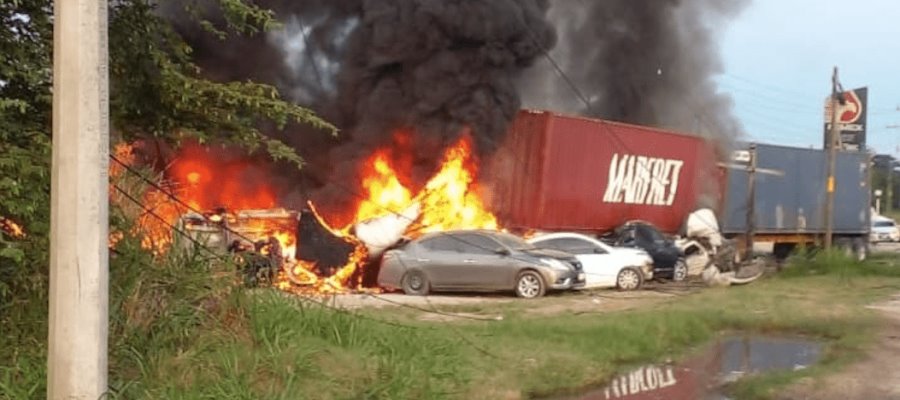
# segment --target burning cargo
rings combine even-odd
[[[187,245],[199,244],[224,252],[228,250],[240,252],[246,257],[258,253],[269,258],[279,257],[270,264],[284,264],[283,273],[277,279],[277,286],[285,290],[337,292],[359,287],[364,280],[369,258],[375,258],[385,249],[406,236],[416,236],[429,232],[457,229],[497,229],[497,219],[485,208],[477,182],[478,163],[475,157],[470,136],[464,134],[458,141],[446,149],[435,174],[420,187],[407,186],[409,171],[395,166],[410,164],[393,156],[389,148],[376,149],[361,166],[361,189],[348,189],[349,193],[357,194],[354,207],[340,212],[321,213],[311,201],[300,213],[277,208],[254,210],[230,209],[218,206],[223,203],[232,204],[254,203],[254,196],[267,200],[269,196],[255,196],[261,191],[267,194],[277,192],[266,180],[258,179],[244,192],[230,190],[226,199],[219,190],[237,186],[228,179],[240,179],[242,171],[239,167],[230,171],[232,176],[222,176],[220,181],[207,176],[217,170],[212,157],[193,147],[177,156],[169,177],[177,183],[184,200],[174,206],[165,200],[160,202],[181,214],[165,215],[177,222],[177,228],[188,233]],[[156,232],[166,239],[165,243],[171,243],[173,232]],[[159,193],[151,191],[147,195],[163,198]],[[164,251],[169,247],[163,244],[159,251]]]

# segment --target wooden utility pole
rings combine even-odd
[[[896,158],[900,152],[900,146],[896,146],[888,165],[886,192],[883,197],[886,200],[883,208],[884,212],[883,214],[890,214],[893,208],[894,190],[893,192],[894,169],[894,162],[898,160]],[[886,126],[886,129],[900,129],[900,125],[894,124]],[[898,107],[896,111],[900,111],[900,107]]]
[[[827,167],[826,197],[825,214],[825,241],[824,246],[825,250],[830,250],[833,242],[833,232],[835,185],[835,174],[836,156],[840,141],[839,136],[840,129],[838,125],[839,119],[839,100],[838,96],[843,94],[838,92],[838,68],[834,67],[832,82],[831,109],[831,125],[828,132]]]
[[[885,201],[884,213],[888,214],[892,211],[893,205],[893,190],[894,168],[894,159],[889,161],[888,175],[886,192],[884,197]]]
[[[744,261],[752,260],[755,231],[755,192],[756,186],[755,182],[757,165],[756,143],[751,143],[749,150],[750,159],[747,171],[748,181],[748,197],[747,202],[746,225],[745,248]]]
[[[107,394],[108,278],[108,107],[107,0],[56,0],[54,6],[52,149],[48,376],[47,399],[99,399]]]

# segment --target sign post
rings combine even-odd
[[[867,102],[868,88],[864,87],[846,91],[840,88],[835,88],[833,95],[826,100],[825,111],[824,135],[825,149],[830,148],[831,129],[836,126],[838,133],[833,142],[837,144],[839,150],[858,151],[865,150],[866,146]],[[832,111],[836,109],[837,115]]]

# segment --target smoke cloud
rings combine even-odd
[[[480,154],[486,158],[502,139],[507,126],[520,107],[545,109],[663,127],[721,137],[736,137],[742,128],[732,115],[730,97],[718,92],[713,77],[722,70],[715,35],[750,0],[602,0],[258,0],[257,4],[275,10],[285,29],[252,38],[230,39],[226,45],[206,32],[179,21],[182,14],[176,1],[160,11],[175,21],[180,33],[193,45],[198,62],[213,79],[252,79],[277,85],[288,98],[315,111],[338,126],[343,134],[336,140],[302,126],[292,126],[287,134],[272,133],[295,147],[310,163],[301,176],[281,177],[295,188],[285,205],[299,208],[309,196],[324,208],[344,209],[356,200],[347,188],[357,188],[359,163],[379,147],[393,144],[393,134],[398,128],[416,131],[413,146],[402,149],[414,159],[413,183],[421,183],[434,169],[443,148],[457,139],[463,127],[470,127]],[[586,107],[545,56],[546,51],[591,105]],[[222,23],[209,6],[207,19]]]
[[[528,71],[519,83],[525,106],[668,128],[722,138],[731,138],[740,135],[742,128],[731,112],[733,104],[729,96],[719,92],[713,79],[722,69],[716,37],[729,20],[737,15],[749,1],[743,0],[666,0],[644,1],[620,0],[588,1],[556,0],[551,2],[549,17],[558,30],[559,42],[550,54],[591,106],[586,105],[558,73],[549,61],[544,60]]]
[[[345,135],[338,143],[308,138],[309,134],[287,139],[305,155],[312,152],[313,163],[331,167],[329,173],[313,174],[318,182],[338,180],[352,185],[359,161],[370,154],[373,148],[389,144],[398,128],[415,130],[414,157],[422,176],[432,172],[442,150],[469,127],[479,152],[486,154],[495,148],[521,105],[516,80],[523,71],[555,44],[555,30],[546,19],[547,0],[271,0],[259,2],[262,6],[272,8],[285,23],[285,29],[271,34],[263,40],[259,38],[230,42],[227,50],[206,32],[183,29],[179,32],[193,44],[202,65],[215,77],[225,79],[245,79],[251,77],[276,84],[295,101],[314,109],[340,127]]]

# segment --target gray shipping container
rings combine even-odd
[[[825,230],[826,178],[827,174],[827,153],[821,150],[758,144],[756,151],[758,173],[755,180],[755,225],[757,234],[823,234]],[[835,235],[868,235],[870,220],[869,155],[863,152],[839,152],[836,165],[834,231]],[[728,171],[727,191],[722,216],[723,234],[740,234],[746,231],[748,199],[748,174],[746,169],[733,165]],[[750,145],[740,145],[745,151]]]

